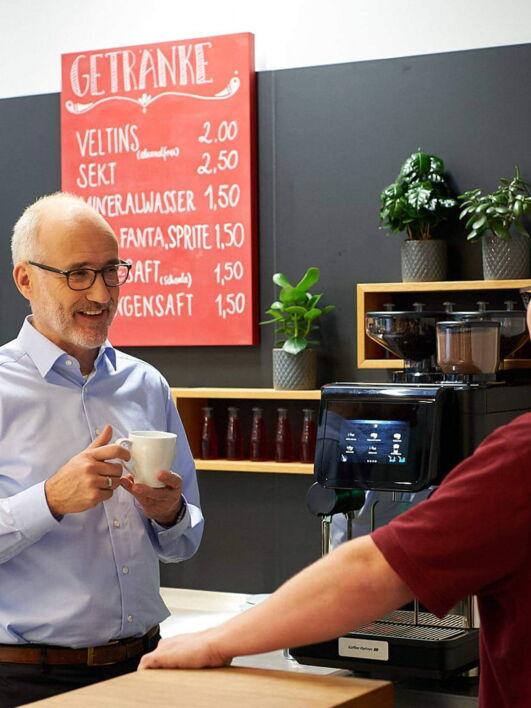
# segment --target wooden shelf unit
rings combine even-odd
[[[452,294],[476,294],[488,299],[490,293],[495,295],[502,291],[514,292],[514,299],[520,304],[519,288],[531,287],[531,280],[491,280],[419,282],[357,284],[357,366],[361,369],[403,369],[404,362],[390,353],[386,357],[386,350],[367,336],[365,332],[365,312],[382,311],[384,303],[388,302],[392,294],[423,294],[441,293],[441,308],[443,299],[451,299]],[[502,368],[531,368],[531,361],[528,344],[512,357],[502,362]]]
[[[231,400],[240,399],[252,401],[257,400],[320,400],[321,390],[280,390],[264,388],[225,388],[203,387],[189,387],[185,388],[172,388],[172,393],[189,441],[197,470],[212,471],[299,474],[313,475],[313,465],[298,462],[282,463],[271,461],[255,462],[248,460],[237,461],[224,459],[214,460],[204,460],[199,457],[201,441],[201,408],[208,405],[210,399],[220,399]]]

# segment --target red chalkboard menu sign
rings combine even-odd
[[[165,43],[81,52],[62,56],[61,128],[62,132],[62,190],[80,195],[109,221],[119,241],[121,257],[133,263],[130,279],[122,288],[118,312],[110,334],[116,345],[246,345],[255,343],[257,334],[255,187],[255,87],[253,35],[246,33]]]

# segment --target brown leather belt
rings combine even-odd
[[[103,645],[92,647],[76,649],[49,645],[0,645],[0,663],[58,665],[76,665],[101,666],[115,664],[132,658],[155,648],[159,635],[159,627],[155,626],[141,637],[119,640]]]

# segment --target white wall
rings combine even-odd
[[[250,31],[256,35],[256,69],[261,70],[316,65],[524,43],[531,42],[531,2],[527,0],[362,0],[0,0],[0,98],[60,91],[60,53]]]

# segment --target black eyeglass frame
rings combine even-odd
[[[80,267],[67,270],[63,270],[40,263],[29,260],[28,263],[43,270],[50,272],[59,274],[65,277],[69,288],[75,291],[82,291],[92,288],[98,274],[101,274],[104,282],[107,287],[119,287],[124,284],[128,279],[132,264],[122,261],[116,264],[110,264],[100,269],[95,269],[87,267]],[[70,280],[71,274],[80,271],[87,271],[92,273],[93,277],[91,283],[81,288],[72,287]],[[123,280],[115,284],[106,282],[106,271],[110,268],[119,268],[117,267],[127,268],[127,275]]]
[[[531,300],[531,287],[527,287],[529,288],[524,288],[520,289],[520,295],[525,309],[527,310],[528,307]]]

